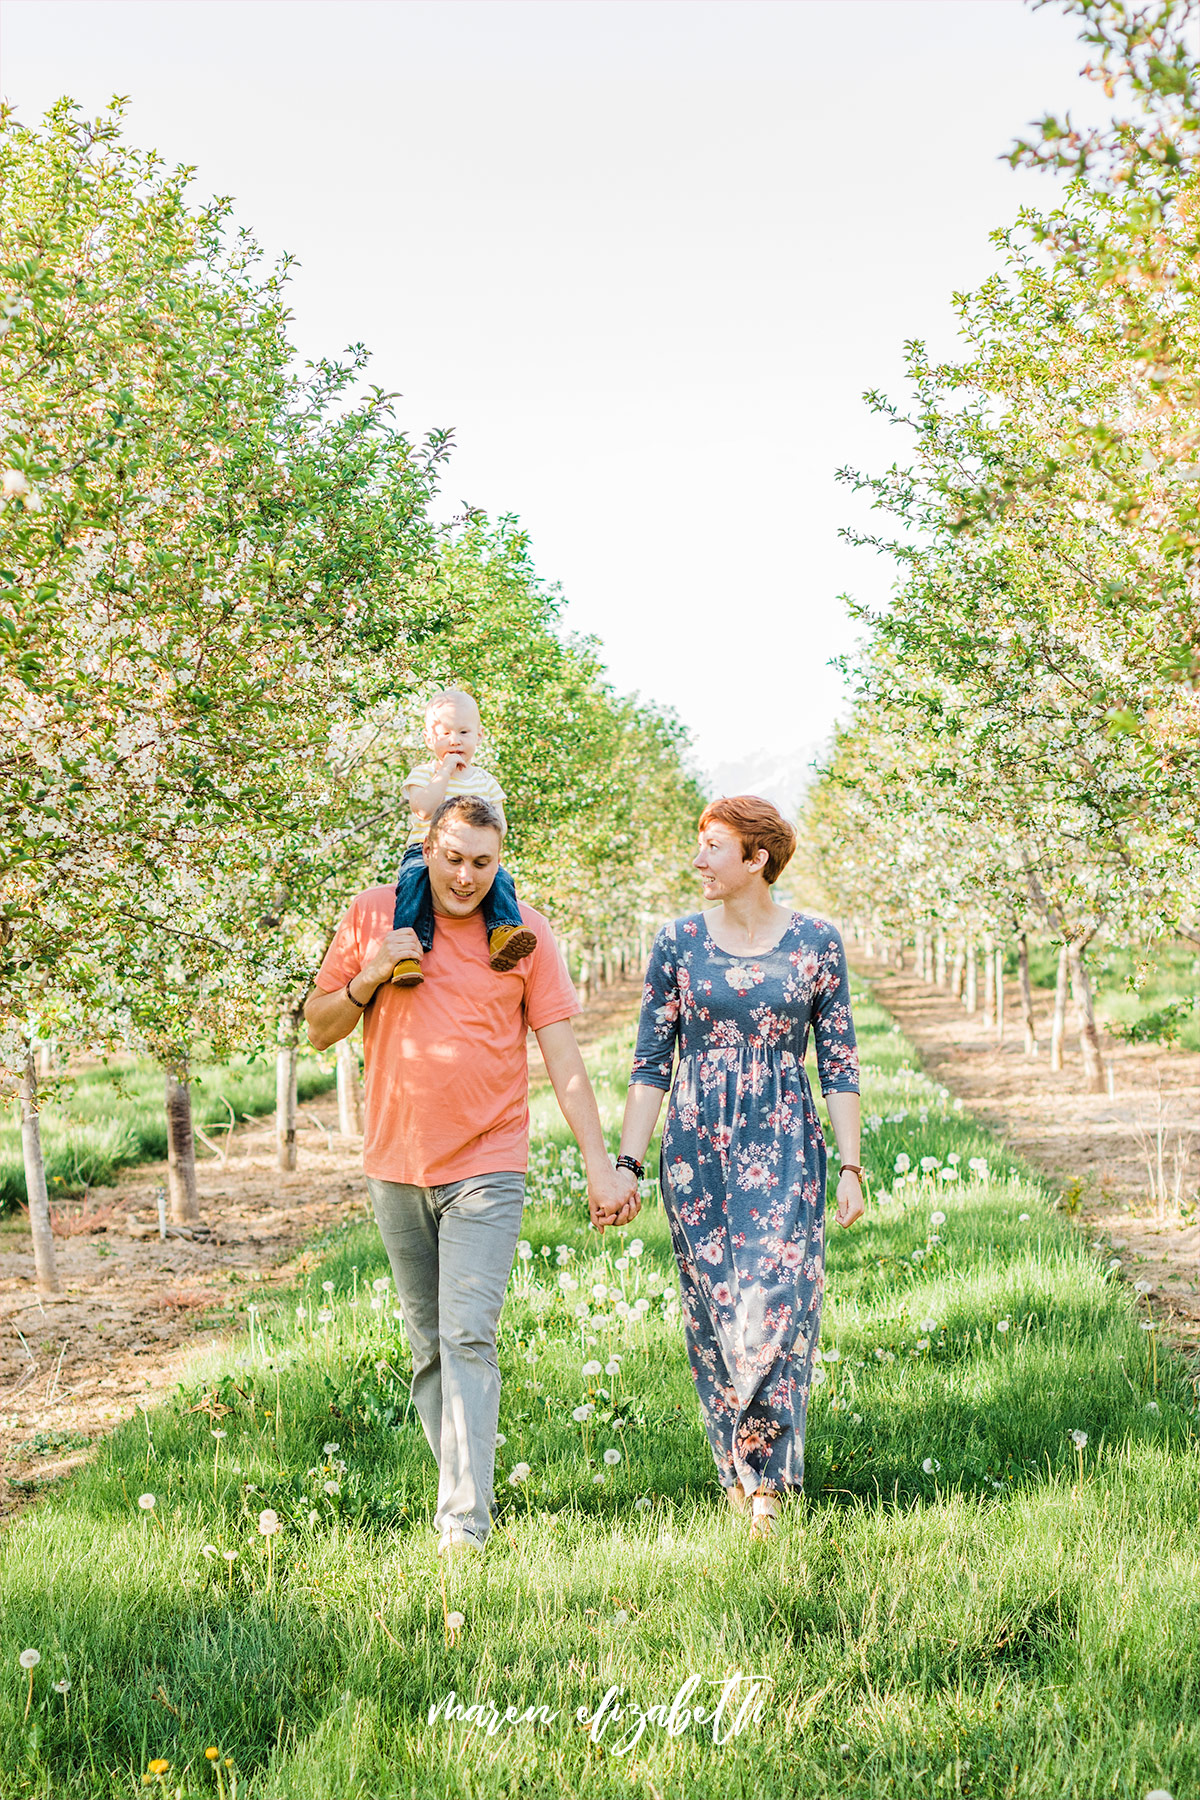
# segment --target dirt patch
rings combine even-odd
[[[323,1230],[372,1215],[361,1172],[362,1139],[338,1133],[336,1097],[331,1093],[302,1104],[298,1120],[298,1169],[287,1173],[276,1168],[274,1116],[243,1123],[231,1135],[225,1165],[202,1153],[198,1168],[200,1203],[208,1238],[158,1237],[156,1190],[166,1184],[166,1164],[146,1164],[124,1171],[114,1187],[93,1190],[88,1203],[99,1211],[112,1206],[106,1231],[55,1240],[63,1295],[53,1300],[36,1296],[27,1224],[20,1214],[0,1218],[0,1518],[36,1496],[82,1460],[91,1442],[181,1380],[190,1356],[245,1323],[245,1309],[261,1292],[292,1282],[300,1272],[304,1246]],[[640,1001],[641,983],[622,980],[596,994],[576,1024],[580,1043],[592,1043],[627,1024]],[[537,1084],[547,1077],[531,1036],[530,1077]]]
[[[1015,1152],[1053,1179],[1085,1228],[1117,1256],[1157,1317],[1170,1317],[1172,1333],[1193,1360],[1200,1356],[1200,1223],[1195,1209],[1200,1160],[1200,1055],[1127,1044],[1107,1036],[1102,1041],[1112,1092],[1086,1094],[1078,1048],[1068,1045],[1065,1070],[1054,1074],[1047,1066],[1053,996],[1035,989],[1035,1017],[1041,1055],[1027,1058],[1016,983],[1005,988],[1006,1033],[1003,1043],[946,990],[927,985],[915,976],[861,956],[850,946],[851,962],[919,1051],[924,1066]],[[1150,1196],[1144,1139],[1156,1129],[1160,1106],[1166,1111],[1165,1172],[1171,1187],[1178,1148],[1189,1153],[1181,1182],[1185,1205],[1160,1209]]]

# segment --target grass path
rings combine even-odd
[[[973,1795],[1200,1793],[1200,1461],[1194,1396],[1104,1256],[1052,1209],[1045,1191],[920,1073],[886,1015],[865,1000],[856,1009],[866,1063],[867,1161],[878,1181],[866,1228],[831,1241],[822,1373],[810,1415],[805,1502],[771,1544],[752,1548],[719,1501],[683,1352],[668,1234],[658,1206],[602,1243],[586,1230],[578,1166],[543,1097],[526,1241],[502,1322],[501,1519],[485,1560],[441,1576],[429,1527],[433,1472],[405,1396],[406,1358],[376,1237],[364,1227],[335,1233],[303,1290],[254,1314],[251,1334],[212,1354],[173,1401],[122,1429],[65,1491],[20,1518],[0,1539],[0,1795],[236,1794],[240,1797],[546,1796]],[[613,1041],[591,1051],[607,1116],[615,1123],[627,1048]],[[718,1724],[682,1721],[681,1707],[722,1703]],[[455,1723],[443,1715],[449,1694],[480,1712]],[[504,1722],[507,1709],[546,1709],[542,1722]],[[264,1508],[279,1518],[275,1535],[257,1529]]]

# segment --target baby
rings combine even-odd
[[[479,796],[494,805],[504,819],[504,793],[494,776],[472,763],[481,735],[480,714],[474,698],[458,689],[448,689],[432,697],[425,711],[425,743],[433,756],[411,769],[402,786],[412,812],[412,825],[398,875],[393,929],[413,928],[426,952],[432,949],[435,917],[423,846],[433,814],[445,800],[463,795]],[[521,919],[514,882],[502,866],[480,908],[488,935],[491,968],[504,973],[536,948],[537,938]],[[395,986],[413,986],[424,980],[417,959],[400,960],[390,979]]]

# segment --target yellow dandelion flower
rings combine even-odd
[[[156,1775],[163,1774],[169,1771],[171,1766],[169,1760],[160,1757],[151,1760],[148,1765],[148,1772],[152,1775]]]
[[[220,1755],[219,1748],[215,1746],[209,1746],[205,1752],[205,1757],[212,1762],[218,1760]]]

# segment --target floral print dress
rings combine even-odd
[[[679,1059],[662,1138],[661,1185],[680,1273],[687,1348],[705,1425],[723,1486],[741,1483],[745,1491],[801,1487],[806,1411],[824,1287],[825,1144],[803,1062],[811,1026],[822,1092],[858,1092],[858,1064],[844,951],[837,929],[821,918],[793,912],[780,941],[765,954],[745,958],[718,948],[701,913],[679,920],[660,931],[649,960],[631,1082],[668,1089],[676,1049]]]

